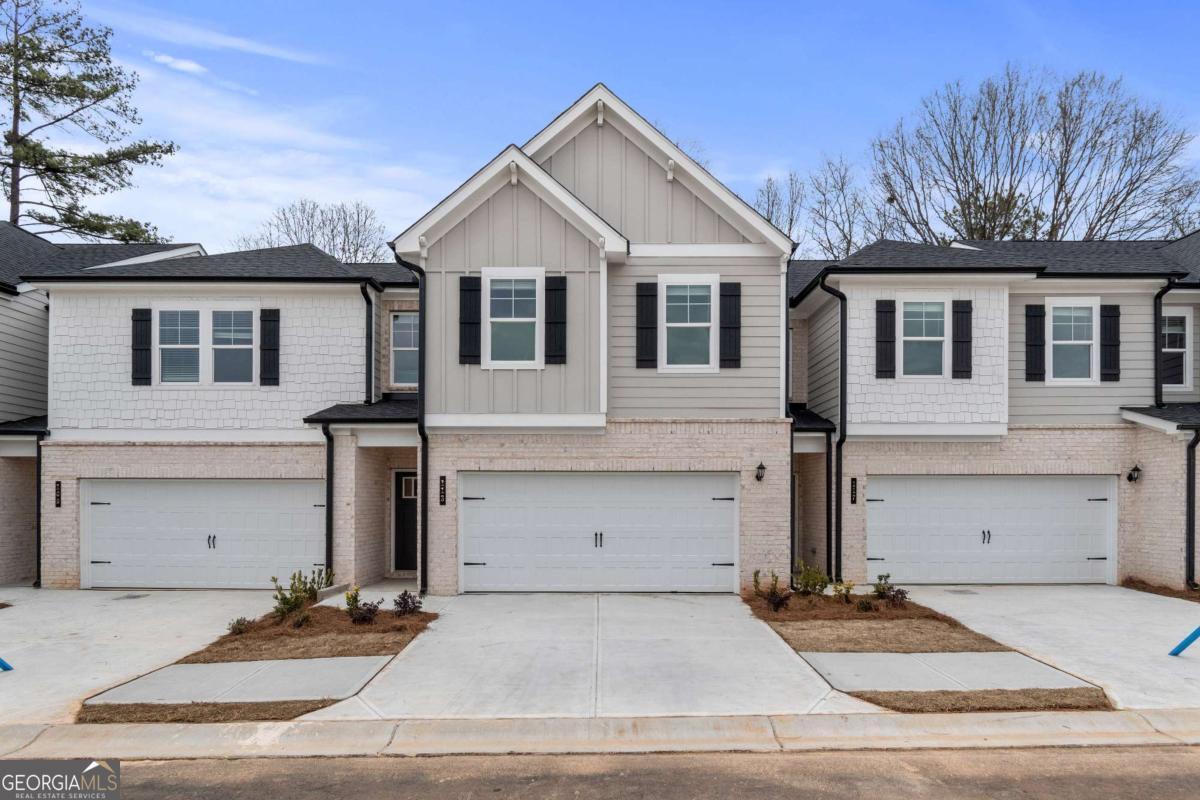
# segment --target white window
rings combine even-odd
[[[948,360],[946,328],[946,313],[949,303],[944,299],[935,299],[921,297],[908,300],[901,297],[898,322],[900,346],[900,373],[901,377],[936,378],[945,377]]]
[[[253,369],[254,351],[253,312],[246,310],[213,310],[212,315],[212,378],[214,383],[252,383],[254,379]]]
[[[719,309],[719,275],[664,275],[659,277],[659,293],[658,372],[687,373],[717,372],[719,368],[718,353]]]
[[[395,385],[416,385],[418,381],[419,316],[417,312],[397,312],[392,315],[391,343],[392,359],[391,357],[392,371],[391,383]]]
[[[483,269],[482,284],[486,313],[482,336],[483,368],[542,368],[544,364],[543,348],[544,302],[544,270],[539,268],[509,269]]]
[[[1188,391],[1192,389],[1194,368],[1193,359],[1192,335],[1193,313],[1192,307],[1172,306],[1165,306],[1162,313],[1162,327],[1160,341],[1164,362],[1169,355],[1171,361],[1182,363],[1178,370],[1166,370],[1163,376],[1164,388],[1168,391]]]
[[[1049,301],[1046,316],[1048,351],[1048,367],[1047,382],[1090,384],[1098,382],[1099,370],[1099,298],[1054,298]]]
[[[200,383],[200,312],[196,310],[163,310],[158,312],[159,367],[160,381],[164,383]]]

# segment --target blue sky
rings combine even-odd
[[[1200,130],[1200,59],[1195,46],[1200,4],[1139,2],[1133,14],[1127,2],[1048,2],[718,3],[714,2],[490,3],[325,2],[264,0],[134,3],[117,0],[82,0],[86,17],[114,28],[114,55],[143,76],[135,99],[145,119],[139,135],[173,139],[182,150],[161,169],[140,170],[136,188],[105,199],[98,206],[149,220],[177,241],[203,241],[212,253],[229,248],[232,237],[252,229],[274,207],[303,196],[329,201],[362,199],[375,207],[390,230],[398,232],[510,142],[522,143],[597,81],[602,81],[675,139],[700,143],[714,173],[749,199],[764,176],[794,168],[806,173],[825,153],[861,161],[872,137],[915,107],[922,96],[949,80],[977,81],[1011,62],[1063,71],[1087,68],[1125,77],[1128,86]]]

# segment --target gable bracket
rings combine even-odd
[[[596,108],[597,108],[597,127],[603,127],[604,123],[604,113],[605,105],[603,100],[597,100]]]

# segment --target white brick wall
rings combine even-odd
[[[56,434],[69,429],[302,429],[302,417],[338,402],[362,402],[364,375],[364,302],[356,286],[257,293],[236,292],[180,295],[58,290],[51,305],[51,362],[49,396],[50,427]],[[227,387],[131,386],[131,309],[150,308],[168,302],[175,308],[223,301],[252,301],[262,308],[280,308],[280,387]]]
[[[847,409],[850,423],[1007,423],[1007,290],[1003,287],[958,288],[953,290],[932,288],[927,292],[891,288],[846,286],[849,339],[847,351]],[[896,340],[897,379],[879,379],[875,378],[875,302],[879,299],[897,299],[897,317],[902,316],[901,295],[916,300],[924,293],[930,298],[970,299],[973,305],[972,379],[906,379],[900,376],[902,341]],[[951,309],[948,302],[946,310],[946,336],[952,336]]]

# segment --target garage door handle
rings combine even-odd
[[[1088,498],[1087,502],[1107,502],[1109,498],[1105,497],[1101,497],[1097,498]]]
[[[886,558],[880,557],[867,557],[866,561],[884,561],[885,559]]]
[[[599,545],[602,549],[604,545],[603,540],[604,532],[601,531],[599,534]]]
[[[93,560],[89,562],[92,564],[111,564],[111,561],[110,561]]]
[[[463,566],[483,566],[487,565],[486,562],[463,562]]]
[[[1087,560],[1092,561],[1106,561],[1108,557],[1088,557]]]
[[[464,496],[462,499],[465,501],[469,501],[476,500],[481,501],[487,499],[482,496]]]
[[[731,567],[735,565],[734,562],[712,562],[711,566],[722,566]]]
[[[98,506],[100,505],[107,506],[112,504],[110,502],[98,501],[91,501],[89,505]]]
[[[734,501],[736,497],[713,497],[712,500],[715,501]]]

